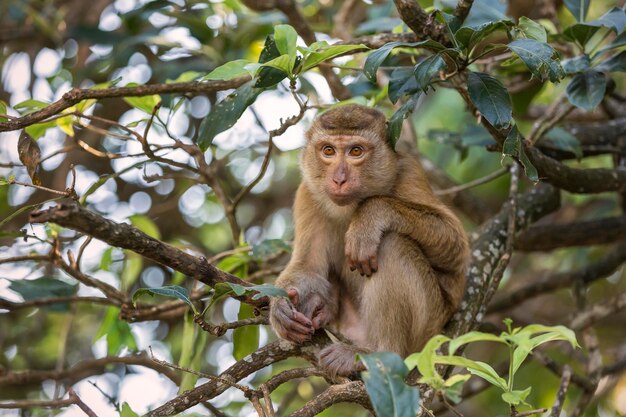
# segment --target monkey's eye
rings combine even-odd
[[[333,147],[329,145],[325,145],[322,149],[322,153],[326,156],[331,156],[335,154],[335,151]]]
[[[358,157],[362,156],[364,151],[362,147],[358,146],[355,146],[351,148],[349,152],[349,155],[354,157]]]

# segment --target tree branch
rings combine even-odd
[[[81,89],[75,88],[66,93],[57,101],[42,109],[17,118],[11,119],[5,122],[0,122],[0,132],[16,130],[42,121],[86,99],[100,99],[120,97],[141,96],[156,94],[205,94],[239,87],[250,79],[249,75],[226,81],[199,81],[165,84],[156,84],[131,87],[119,87],[99,89]]]
[[[159,240],[152,238],[133,226],[123,223],[116,223],[80,206],[74,202],[66,202],[47,209],[31,213],[29,219],[30,223],[38,223],[51,222],[80,232],[93,237],[114,246],[130,250],[200,281],[212,287],[219,282],[230,282],[250,287],[249,283],[223,271],[208,263],[204,258],[194,256]],[[242,301],[258,307],[266,306],[269,301],[265,298],[254,300],[250,297],[244,297]]]
[[[601,219],[583,221],[563,224],[535,225],[519,236],[515,244],[515,249],[523,251],[540,251],[544,252],[563,247],[596,245],[612,243],[626,238],[626,217],[612,217]]]

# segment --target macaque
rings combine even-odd
[[[388,139],[385,116],[376,109],[350,104],[331,109],[316,118],[306,134],[306,143],[301,156],[302,182],[297,192],[294,205],[295,239],[292,258],[277,280],[276,285],[286,290],[289,298],[273,299],[270,308],[270,323],[279,337],[295,343],[302,343],[310,339],[317,329],[327,328],[344,336],[352,344],[337,342],[322,349],[319,355],[319,366],[333,376],[346,376],[363,369],[355,359],[357,352],[392,351],[404,356],[420,350],[428,339],[439,332],[459,306],[465,287],[465,272],[469,254],[467,239],[459,219],[435,197],[420,165],[412,156],[394,151]]]

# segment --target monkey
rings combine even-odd
[[[332,376],[347,376],[365,369],[356,359],[356,354],[378,351],[392,351],[404,357],[421,349],[427,340],[439,332],[458,308],[465,289],[465,273],[469,255],[467,237],[460,221],[434,194],[421,166],[414,156],[395,151],[390,143],[384,114],[375,109],[353,103],[329,109],[315,119],[305,135],[306,143],[302,151],[300,162],[302,181],[296,193],[294,205],[295,236],[292,257],[274,284],[287,292],[288,298],[273,298],[270,303],[270,324],[280,338],[296,343],[308,342],[317,329],[333,329],[351,342],[334,342],[321,350],[318,358],[319,366]]]

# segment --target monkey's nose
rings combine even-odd
[[[341,186],[346,183],[347,179],[344,177],[335,177],[334,176],[333,181],[336,185]]]

